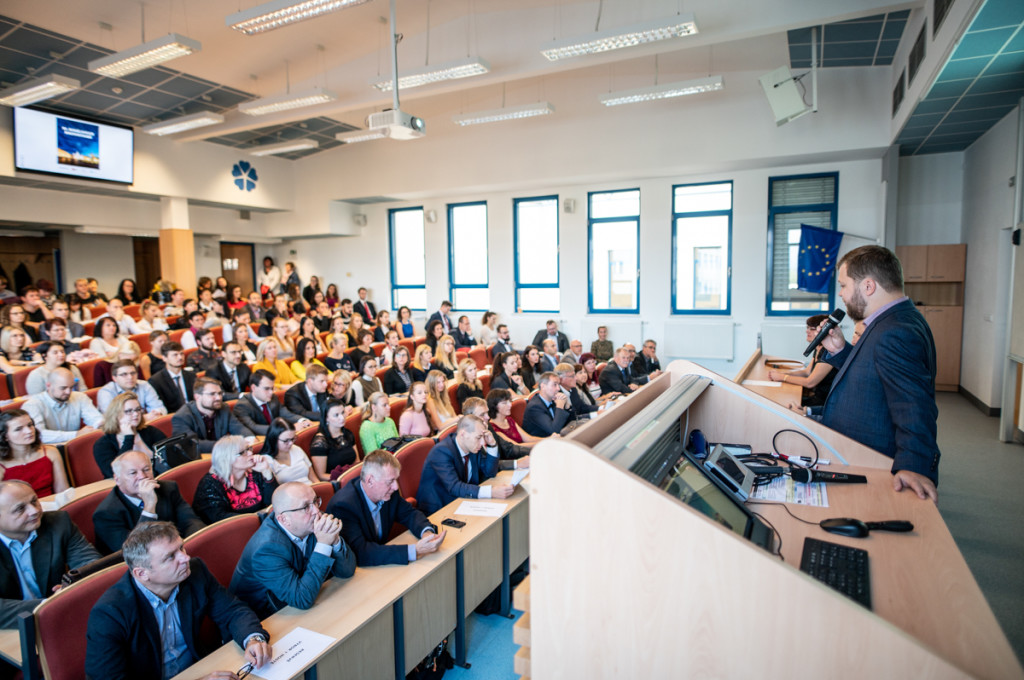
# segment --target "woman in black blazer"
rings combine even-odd
[[[401,346],[394,351],[392,367],[384,375],[382,381],[385,392],[390,395],[407,393],[411,385],[415,381],[412,376],[412,368],[410,364],[409,352],[406,348]]]
[[[113,474],[111,466],[112,461],[120,454],[129,451],[136,451],[146,454],[153,462],[154,476],[167,470],[166,462],[159,466],[152,457],[156,444],[166,438],[163,432],[155,427],[146,426],[141,406],[135,394],[131,392],[124,392],[113,399],[106,410],[102,427],[104,434],[94,444],[94,457],[104,478],[112,478]]]

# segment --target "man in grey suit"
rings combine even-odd
[[[0,628],[11,629],[17,627],[18,615],[22,612],[30,612],[46,597],[60,589],[61,579],[67,567],[77,568],[100,558],[99,554],[72,522],[66,512],[43,512],[36,493],[28,483],[20,481],[0,481]]]
[[[196,380],[194,387],[194,401],[185,404],[172,417],[172,435],[194,433],[197,437],[199,450],[202,454],[211,452],[216,441],[227,435],[253,436],[252,432],[239,422],[228,407],[223,405],[223,391],[219,382],[211,378],[204,377]]]

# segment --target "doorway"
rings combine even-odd
[[[155,285],[160,278],[161,270],[159,251],[159,239],[153,238],[133,237],[133,242],[135,278],[137,289],[143,298],[149,298]]]
[[[231,286],[237,285],[241,286],[243,296],[254,290],[255,280],[255,254],[253,244],[221,242],[220,247],[220,253],[222,265],[222,274],[228,281]]]

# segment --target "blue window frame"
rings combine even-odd
[[[392,309],[396,310],[403,306],[408,306],[411,310],[426,311],[427,307],[426,301],[425,266],[426,259],[425,251],[424,216],[423,207],[389,209],[389,241],[391,257],[391,285]]]
[[[450,285],[450,298],[456,310],[475,311],[484,311],[490,308],[490,301],[488,277],[488,231],[486,202],[448,204],[449,281]]]
[[[731,242],[733,195],[733,181],[725,181],[673,186],[672,299],[672,314],[713,314],[728,315],[731,311]]]
[[[839,181],[838,172],[769,178],[768,207],[766,314],[770,316],[805,316],[831,310],[835,289],[835,276],[831,280],[828,293],[823,294],[811,293],[797,289],[797,263],[801,223],[835,231],[837,222]]]
[[[588,307],[590,313],[608,313],[635,314],[639,312],[639,233],[640,193],[639,188],[600,192],[589,192],[588,197],[588,278],[589,282]]]
[[[559,267],[559,196],[553,195],[513,200],[516,312],[560,312]]]

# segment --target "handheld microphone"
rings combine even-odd
[[[866,483],[867,480],[865,476],[805,469],[803,468],[793,468],[790,473],[793,480],[797,482],[821,482],[844,483]]]
[[[805,357],[810,355],[824,339],[832,329],[839,325],[847,315],[842,309],[835,309],[829,316],[822,327],[803,353]]]

